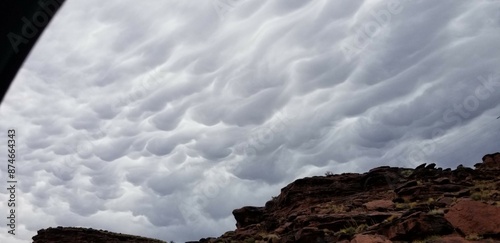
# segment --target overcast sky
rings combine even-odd
[[[70,0],[62,8],[41,38],[15,79],[0,108],[0,129],[4,135],[9,128],[16,128],[18,152],[18,226],[16,239],[7,234],[6,223],[1,224],[0,242],[26,242],[40,229],[58,225],[90,227],[180,242],[219,235],[236,227],[231,210],[247,205],[262,206],[283,187],[297,178],[333,172],[363,172],[380,165],[414,167],[425,162],[435,162],[441,167],[472,166],[485,154],[499,151],[500,103],[500,1],[412,0],[391,1],[291,0],[183,0],[151,0],[139,2],[128,0]],[[7,214],[7,190],[0,190],[0,213]],[[6,149],[1,148],[0,158],[7,158]],[[7,166],[0,166],[3,179]]]

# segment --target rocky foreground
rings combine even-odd
[[[267,202],[264,207],[248,206],[232,211],[237,223],[236,230],[227,232],[217,238],[205,238],[190,243],[235,242],[256,243],[263,242],[278,243],[299,242],[310,243],[333,242],[353,243],[378,242],[382,243],[395,242],[500,242],[500,153],[483,156],[483,162],[475,165],[475,169],[459,166],[455,170],[438,168],[433,164],[423,164],[414,169],[383,166],[362,174],[354,173],[320,176],[298,179],[281,190],[281,194]],[[75,236],[63,228],[59,231],[41,230],[33,239],[35,243],[60,242],[162,242],[143,238],[151,241],[139,241],[135,239],[115,241],[96,238],[92,241],[85,241],[84,235]]]
[[[500,242],[500,153],[483,156],[483,162],[475,165],[476,169],[459,166],[454,170],[437,168],[435,164],[423,164],[414,169],[390,167],[386,166],[375,168],[364,174],[350,173],[335,175],[329,173],[325,176],[321,176],[299,179],[282,189],[280,195],[267,202],[264,207],[245,207],[232,211],[237,223],[235,231],[230,231],[217,238],[209,238],[191,242],[270,242],[275,243],[302,242],[306,243],[335,242],[353,243],[376,242],[384,243],[389,242]]]

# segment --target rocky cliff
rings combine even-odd
[[[435,164],[423,164],[415,168],[379,167],[362,174],[355,173],[331,174],[299,179],[283,188],[280,194],[261,207],[248,206],[232,211],[237,223],[235,231],[229,231],[217,238],[205,238],[190,243],[234,242],[259,243],[265,242],[274,243],[302,242],[307,243],[336,242],[353,243],[378,242],[382,243],[397,242],[500,242],[500,152],[483,156],[483,162],[475,165],[475,169],[459,165],[455,170],[449,169],[437,168]],[[162,242],[138,237],[134,238],[115,238],[121,235],[99,231],[82,229],[77,233],[69,228],[40,230],[37,236],[33,237],[34,243],[62,242]],[[94,241],[83,240],[93,237]]]
[[[331,242],[357,243],[370,242],[467,242],[471,241],[482,242],[500,242],[500,153],[483,156],[483,162],[475,165],[475,169],[459,166],[455,170],[438,168],[433,164],[423,164],[414,169],[383,166],[362,174],[350,173],[335,175],[329,173],[325,176],[321,176],[299,179],[282,189],[280,195],[274,198],[261,207],[248,206],[232,211],[236,221],[236,230],[227,232],[218,238],[208,238],[193,242],[205,243],[210,242],[268,242],[277,243],[300,242],[308,243]]]

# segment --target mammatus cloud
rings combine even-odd
[[[262,205],[293,179],[327,172],[363,172],[380,165],[413,167],[423,162],[437,162],[440,167],[472,166],[484,154],[497,151],[500,83],[498,46],[500,19],[500,1],[355,1],[259,1],[255,0],[173,1],[149,1],[140,5],[131,1],[91,1],[69,1],[63,7],[42,37],[16,78],[0,109],[2,132],[14,127],[18,134],[18,221],[16,236],[10,236],[4,223],[0,236],[0,242],[25,242],[41,228],[59,225],[93,227],[180,242],[218,235],[235,227],[231,210],[246,205]],[[0,198],[4,203],[9,196],[5,190],[0,193]],[[0,211],[7,212],[7,205],[1,204]],[[6,158],[6,152],[0,149],[0,157]]]

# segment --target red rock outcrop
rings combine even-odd
[[[299,179],[281,189],[281,193],[261,207],[248,206],[233,210],[233,214],[236,220],[236,229],[225,233],[218,238],[205,238],[190,243],[233,243],[237,242],[256,243],[290,243],[294,242],[315,243],[337,242],[350,243],[381,242],[380,243],[418,241],[432,243],[489,242],[500,242],[500,153],[484,155],[482,163],[476,164],[474,169],[459,165],[455,170],[438,168],[434,163],[421,165],[413,169],[384,166],[375,168],[363,174],[353,173],[346,173],[338,175],[317,176]],[[39,231],[37,236],[32,237],[35,243],[66,242],[162,242],[157,240],[88,229],[59,227]]]
[[[347,173],[338,175],[316,176],[297,180],[282,189],[280,195],[267,202],[264,207],[245,207],[232,211],[237,223],[235,231],[230,231],[219,237],[193,242],[256,242],[290,243],[295,242],[342,242],[346,243],[377,242],[410,242],[418,240],[425,242],[485,242],[500,242],[500,224],[498,224],[500,205],[500,167],[496,167],[500,161],[500,152],[483,157],[483,163],[475,165],[476,169],[469,168],[459,165],[455,170],[438,168],[434,163],[421,165],[414,169],[384,166],[373,169],[363,174]],[[470,209],[470,215],[463,212]]]
[[[493,153],[495,154],[490,154],[483,156],[482,160],[483,162],[481,165],[486,168],[500,168],[500,153]]]
[[[483,202],[468,200],[460,200],[455,204],[453,205],[445,215],[446,219],[465,235],[470,235],[474,234],[483,235],[500,235],[500,207],[489,205]]]
[[[37,235],[32,238],[34,243],[60,243],[64,242],[79,243],[150,243],[167,243],[164,241],[149,238],[125,234],[115,233],[107,231],[91,229],[87,228],[67,227],[58,227],[56,228],[51,228],[39,230]]]
[[[363,204],[363,206],[369,211],[388,211],[394,208],[395,203],[391,201],[393,200],[376,200]]]

